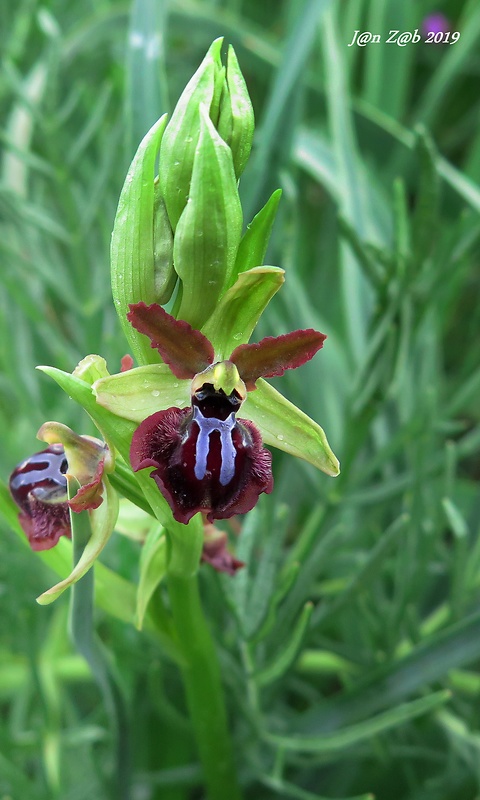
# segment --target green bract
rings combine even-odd
[[[157,358],[128,323],[126,317],[129,303],[135,302],[140,298],[147,302],[161,301],[171,284],[172,278],[166,265],[171,259],[167,251],[173,252],[172,236],[163,220],[159,221],[157,217],[162,214],[161,197],[156,196],[154,164],[167,119],[164,115],[143,138],[129,170],[121,193],[112,236],[111,251],[111,272],[112,292],[116,309],[128,343],[139,363],[159,362]],[[159,241],[159,232],[163,233],[163,242]],[[162,267],[158,266],[160,260]]]
[[[174,260],[175,268],[182,282],[181,300],[178,317],[186,320],[196,328],[200,328],[210,315],[228,284],[233,271],[242,230],[242,212],[236,182],[231,151],[218,134],[210,120],[204,106],[200,106],[199,113],[200,136],[194,162],[188,202],[179,220],[174,239]]]
[[[236,177],[239,178],[245,167],[251,150],[254,128],[254,115],[247,88],[232,46],[230,46],[228,52],[226,77],[220,101],[220,107],[218,123],[218,132],[231,149]]]
[[[159,179],[161,191],[165,201],[172,228],[174,230],[187,203],[190,189],[190,184],[200,131],[199,120],[199,112],[201,104],[205,107],[213,123],[217,123],[219,104],[225,81],[225,71],[221,64],[220,51],[224,40],[220,38],[214,41],[198,70],[189,82],[179,100],[163,137],[159,158]]]
[[[202,106],[220,136],[229,148],[236,178],[242,173],[251,150],[254,127],[253,108],[233,48],[229,46],[226,70],[221,63],[221,50],[224,40],[220,38],[213,42],[201,65],[184,90],[171,117],[161,144],[159,160],[159,179],[161,191],[166,204],[171,226],[175,230],[190,195],[190,186],[200,133],[199,122],[199,111]]]

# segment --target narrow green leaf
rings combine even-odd
[[[445,159],[439,156],[437,162],[437,168],[440,175],[450,187],[476,211],[480,212],[480,189],[476,183]],[[363,116],[378,126],[408,149],[413,149],[415,145],[415,137],[413,133],[379,110],[357,101],[356,105]],[[300,158],[301,165],[306,166]]]
[[[393,211],[394,209],[394,247],[397,278],[401,281],[403,280],[406,272],[408,258],[410,254],[410,224],[405,183],[402,178],[396,178],[393,186],[394,192]]]
[[[266,614],[262,622],[258,628],[254,633],[250,640],[253,645],[257,644],[272,631],[276,621],[278,607],[293,585],[299,573],[300,566],[298,562],[293,562],[287,566],[282,574],[277,579],[277,588],[273,590],[273,593],[270,598]]]
[[[460,511],[455,503],[449,498],[443,498],[442,502],[442,506],[450,528],[457,539],[464,539],[469,537],[469,529],[466,521],[463,515]]]
[[[335,653],[328,650],[316,650],[304,649],[301,654],[296,666],[297,671],[307,675],[331,675],[338,676],[347,675],[349,676],[358,673],[358,665],[351,661]]]
[[[149,304],[157,301],[157,288],[155,282],[154,243],[154,179],[155,161],[167,120],[165,115],[151,128],[142,141],[128,172],[120,197],[113,230],[111,248],[111,277],[114,302],[122,327],[133,353],[139,364],[158,363],[160,359],[158,353],[150,348],[149,343],[127,321],[128,304],[143,301]]]
[[[241,235],[242,213],[230,149],[219,136],[203,106],[200,121],[200,136],[194,162],[188,203],[179,220],[175,234],[174,249],[175,268],[182,282],[182,295],[179,312],[176,316],[187,321],[195,328],[200,329],[215,308],[222,293],[230,283]]]
[[[412,82],[412,72],[416,59],[415,46],[405,47],[380,46],[366,47],[364,69],[364,95],[366,100],[382,109],[393,118],[401,118],[406,114],[405,105],[409,95],[409,88]],[[400,31],[413,31],[419,27],[419,17],[414,0],[405,0],[397,6],[388,0],[374,0],[368,3],[369,12],[366,22],[366,30],[382,34],[396,28]],[[348,50],[361,49],[354,46]],[[353,29],[348,33],[352,36]]]
[[[161,113],[168,110],[167,85],[165,70],[165,42],[167,38],[168,4],[154,0],[134,0],[131,5],[131,10],[128,40],[127,65],[126,115],[128,127],[127,147],[131,153]]]
[[[316,624],[332,617],[336,613],[350,603],[355,595],[370,584],[374,576],[378,574],[381,566],[393,547],[404,533],[407,526],[410,522],[410,518],[407,514],[403,514],[394,521],[380,538],[368,555],[366,561],[344,590],[329,608],[320,606],[316,618]]]
[[[336,697],[323,702],[321,707],[305,714],[302,719],[302,731],[311,733],[336,729],[338,726],[349,725],[405,699],[413,693],[424,689],[433,683],[443,679],[451,669],[463,667],[476,661],[480,656],[480,613],[476,612],[458,623],[431,635],[411,650],[405,657],[377,668],[355,687],[342,693]]]
[[[299,127],[294,139],[293,156],[296,164],[322,186],[324,187],[334,201],[339,202],[339,186],[337,176],[337,166],[333,146],[329,139],[304,127]]]
[[[236,259],[233,275],[234,279],[238,275],[253,268],[263,265],[269,241],[282,193],[282,189],[277,189],[271,196],[263,208],[255,216],[252,221],[248,226],[240,242]]]
[[[427,132],[420,128],[417,131],[417,151],[420,164],[420,175],[419,184],[412,223],[412,240],[413,260],[417,269],[431,252],[437,237],[439,192],[438,158],[431,140]]]
[[[339,474],[339,466],[338,461],[329,446],[324,432],[321,427],[286,399],[263,379],[258,379],[257,384],[257,389],[249,393],[242,409],[243,414],[250,419],[258,426],[265,444],[273,446],[310,463],[330,475],[335,476]]]
[[[327,10],[332,4],[332,0],[306,0],[300,7],[283,49],[282,56],[274,81],[266,109],[264,113],[258,133],[258,145],[247,170],[250,183],[244,206],[247,218],[251,217],[258,206],[265,188],[265,184],[272,167],[272,161],[279,142],[284,136],[285,110],[289,108],[289,103],[303,77],[306,62],[317,39],[318,31]]]
[[[314,607],[312,602],[306,603],[287,643],[283,643],[280,653],[268,664],[252,676],[259,686],[265,686],[282,677],[294,663],[298,656],[302,648],[306,635],[310,618]]]
[[[128,715],[124,695],[112,672],[109,658],[106,650],[95,634],[93,597],[94,591],[94,578],[93,569],[87,568],[72,589],[70,611],[70,630],[74,644],[79,653],[85,658],[100,689],[113,730],[116,742],[116,758],[115,773],[116,795],[122,800],[128,800],[130,796],[130,771],[128,733]],[[84,511],[72,516],[72,529],[74,573],[84,559],[84,553],[96,535],[90,527],[91,515]],[[68,484],[69,500],[78,492],[79,484],[75,479],[69,479]]]
[[[256,545],[258,552],[255,567],[255,573],[250,579],[246,610],[244,615],[243,626],[244,635],[246,639],[251,639],[258,631],[268,613],[272,600],[272,596],[278,583],[278,575],[282,554],[282,548],[285,536],[288,519],[288,509],[282,504],[275,505],[269,502],[263,502],[263,514],[257,526]]]
[[[12,109],[4,123],[7,135],[18,148],[18,152],[8,146],[4,151],[1,169],[1,176],[2,182],[19,196],[27,198],[29,194],[29,166],[24,154],[29,153],[38,113],[38,108],[41,103],[48,84],[49,69],[45,59],[36,62],[24,79],[21,89],[21,96],[13,105]]]
[[[368,235],[369,206],[369,194],[365,191],[360,158],[356,142],[350,109],[350,104],[342,50],[338,35],[335,9],[330,5],[325,14],[324,25],[322,33],[330,128],[333,141],[337,172],[338,194],[340,210],[359,236],[364,237]],[[344,320],[346,327],[350,352],[355,362],[362,362],[367,332],[366,326],[369,316],[371,301],[365,279],[352,252],[343,248],[340,262]]]
[[[446,409],[446,413],[449,417],[453,417],[459,413],[464,414],[470,403],[475,401],[480,394],[480,368],[476,368],[470,377],[469,377],[458,387],[449,400]]]
[[[278,777],[270,776],[261,776],[260,779],[265,786],[290,800],[334,800],[331,798],[327,798],[319,794],[304,790],[293,784]],[[358,795],[346,798],[336,798],[336,800],[375,800],[373,794],[365,794],[363,795]]]
[[[365,274],[375,289],[380,290],[384,288],[385,282],[385,271],[381,264],[375,259],[371,250],[365,245],[356,232],[353,226],[340,214],[338,220],[341,233],[346,239]]]
[[[140,558],[140,573],[137,593],[136,616],[136,626],[140,631],[143,627],[143,623],[146,611],[151,598],[154,592],[166,574],[167,564],[167,544],[165,535],[163,530],[157,526],[150,530],[143,546]]]
[[[231,606],[243,631],[247,621],[247,607],[252,577],[251,573],[252,567],[252,557],[259,529],[263,523],[265,513],[263,507],[255,506],[244,519],[241,535],[238,542],[236,556],[245,563],[245,567],[239,570],[233,577],[225,576],[223,583],[227,596],[231,599]]]
[[[212,343],[215,348],[216,357],[220,360],[228,359],[235,348],[240,344],[248,342],[256,326],[261,315],[271,299],[284,282],[284,270],[275,267],[263,266],[243,272],[239,275],[235,284],[225,293],[202,329],[202,331]]]
[[[421,715],[434,711],[449,701],[452,694],[448,691],[438,691],[423,698],[399,705],[365,721],[335,732],[311,736],[299,735],[281,736],[267,733],[264,738],[270,743],[290,751],[303,752],[311,752],[324,754],[338,751],[350,747],[379,734],[410,721]]]
[[[413,331],[414,315],[412,300],[410,295],[406,294],[403,299],[400,310],[399,319],[399,332],[396,344],[396,352],[392,372],[392,377],[387,396],[390,397],[399,397],[403,387],[406,386],[408,370],[410,365],[409,361],[411,350],[411,343]],[[414,258],[411,260],[412,265],[416,263]]]

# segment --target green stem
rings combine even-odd
[[[113,721],[116,744],[116,773],[111,795],[119,800],[130,800],[130,766],[128,732],[128,714],[125,699],[115,677],[112,672],[107,651],[95,633],[94,622],[94,582],[93,567],[71,587],[70,630],[73,642],[78,652],[84,657],[103,696],[109,718]],[[74,565],[78,562],[91,535],[89,516],[87,510],[77,514],[71,514]],[[69,498],[73,496],[78,489],[78,484],[70,475],[68,485]]]
[[[202,610],[196,576],[188,577],[170,574],[167,580],[173,617],[186,664],[182,669],[188,704],[203,769],[209,800],[242,800],[235,770],[230,736],[228,729],[223,690],[217,656],[212,638]]]

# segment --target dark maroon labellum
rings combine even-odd
[[[19,519],[33,550],[48,549],[55,545],[61,535],[70,535],[70,522],[67,501],[67,462],[63,446],[55,443],[42,451],[35,454],[17,466],[11,474],[9,486],[13,499],[21,511]]]
[[[262,447],[261,437],[254,424],[247,420],[238,420],[235,415],[241,404],[240,396],[234,391],[228,396],[221,390],[216,391],[212,384],[206,383],[193,395],[191,408],[183,409],[173,408],[158,412],[144,420],[135,433],[132,441],[131,460],[134,470],[155,466],[152,476],[172,509],[175,519],[185,524],[198,511],[205,513],[209,522],[249,511],[256,503],[261,492],[272,492],[271,454]]]

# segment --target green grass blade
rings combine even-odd
[[[139,143],[158,118],[169,109],[165,59],[165,47],[168,19],[168,3],[164,0],[135,0],[132,4],[128,37],[126,110],[127,132],[126,138],[128,158],[132,157]]]
[[[333,733],[314,736],[306,736],[298,734],[294,736],[283,736],[272,734],[266,734],[265,739],[270,743],[288,750],[299,752],[311,752],[321,754],[336,752],[360,743],[365,740],[412,720],[417,717],[434,711],[450,700],[452,694],[448,691],[439,691],[420,699],[399,705],[365,721]]]
[[[307,60],[315,41],[318,27],[327,9],[331,6],[332,0],[305,0],[297,17],[296,22],[285,44],[282,60],[274,80],[267,107],[257,133],[257,144],[245,175],[249,183],[243,199],[245,218],[250,220],[257,211],[259,202],[263,194],[273,155],[280,137],[280,131],[289,101],[301,78]],[[285,131],[281,131],[283,139]]]

